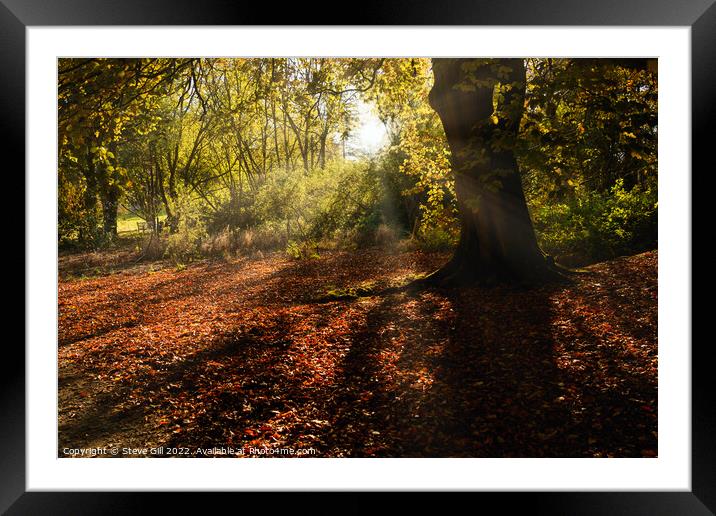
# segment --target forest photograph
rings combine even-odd
[[[426,457],[653,458],[658,456],[658,253],[658,62],[648,58],[225,57],[72,58],[57,59],[57,437],[59,458],[387,458]]]

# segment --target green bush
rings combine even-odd
[[[289,241],[285,249],[286,255],[295,260],[314,259],[320,258],[316,244],[309,241],[299,242],[293,241]]]
[[[585,192],[577,194],[566,202],[558,203],[532,204],[532,214],[541,247],[564,265],[572,266],[610,259],[614,257],[643,251],[654,247],[657,242],[657,192],[655,186],[646,188],[635,187],[630,190],[624,188],[621,178],[606,192]]]
[[[445,251],[453,249],[457,243],[459,235],[452,229],[439,226],[433,226],[423,225],[412,240],[411,243],[413,248],[425,251]]]
[[[164,249],[165,256],[169,257],[175,264],[183,264],[201,255],[202,243],[206,235],[204,227],[196,225],[191,227],[187,224],[180,224],[179,229],[176,233],[171,234],[166,238],[165,251]]]
[[[176,216],[178,220],[177,231],[169,234],[166,238],[163,254],[177,264],[183,264],[201,256],[207,236],[207,231],[202,216],[202,206],[197,200],[192,200],[187,196],[183,196],[177,204],[176,209]]]

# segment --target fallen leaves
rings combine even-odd
[[[656,251],[593,266],[574,285],[525,290],[504,287],[439,290],[317,301],[329,285],[345,290],[364,284],[387,285],[436,269],[447,257],[417,253],[387,254],[372,250],[355,253],[330,253],[317,260],[294,262],[275,254],[260,260],[206,261],[179,271],[167,267],[148,274],[140,267],[90,279],[61,281],[59,285],[60,448],[119,441],[124,446],[164,445],[197,448],[236,446],[315,448],[322,457],[378,456],[515,457],[655,456],[657,448],[657,306]]]

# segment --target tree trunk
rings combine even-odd
[[[178,225],[179,223],[178,214],[174,213],[171,208],[172,204],[167,196],[166,190],[164,186],[164,175],[159,160],[155,158],[154,163],[155,174],[157,187],[166,213],[166,223],[171,234],[176,233],[179,229]],[[173,170],[170,170],[169,183],[168,187],[170,196],[175,206],[176,204],[176,191],[173,183],[174,175]]]
[[[514,148],[524,107],[525,67],[522,59],[433,59],[434,85],[429,96],[430,104],[440,116],[450,148],[461,230],[459,243],[451,260],[427,279],[430,283],[448,286],[475,283],[491,284],[499,282],[531,283],[559,276],[551,261],[539,249],[523,192]]]
[[[92,239],[97,234],[98,226],[98,221],[96,215],[98,194],[97,179],[94,165],[91,154],[88,147],[86,154],[86,160],[85,165],[82,169],[86,183],[86,187],[83,196],[83,204],[86,220],[86,224],[79,229],[79,241],[83,243]]]
[[[102,199],[103,230],[106,237],[110,240],[114,240],[117,236],[117,219],[119,195],[119,188],[115,185],[110,185],[107,190],[101,195]]]
[[[326,165],[326,153],[327,139],[329,131],[328,123],[327,121],[320,136],[319,161],[319,166],[321,170],[324,170]]]

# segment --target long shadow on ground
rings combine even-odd
[[[576,449],[561,432],[570,424],[571,415],[559,402],[559,374],[553,360],[549,291],[488,290],[460,289],[423,292],[417,296],[421,300],[418,318],[405,320],[404,299],[387,299],[368,316],[376,322],[368,326],[377,329],[359,333],[344,363],[343,395],[333,409],[337,415],[331,438],[335,454],[345,450],[352,456],[459,457],[564,456],[573,454]],[[393,368],[383,369],[379,358],[391,343],[380,335],[380,329],[402,320],[409,334]]]

